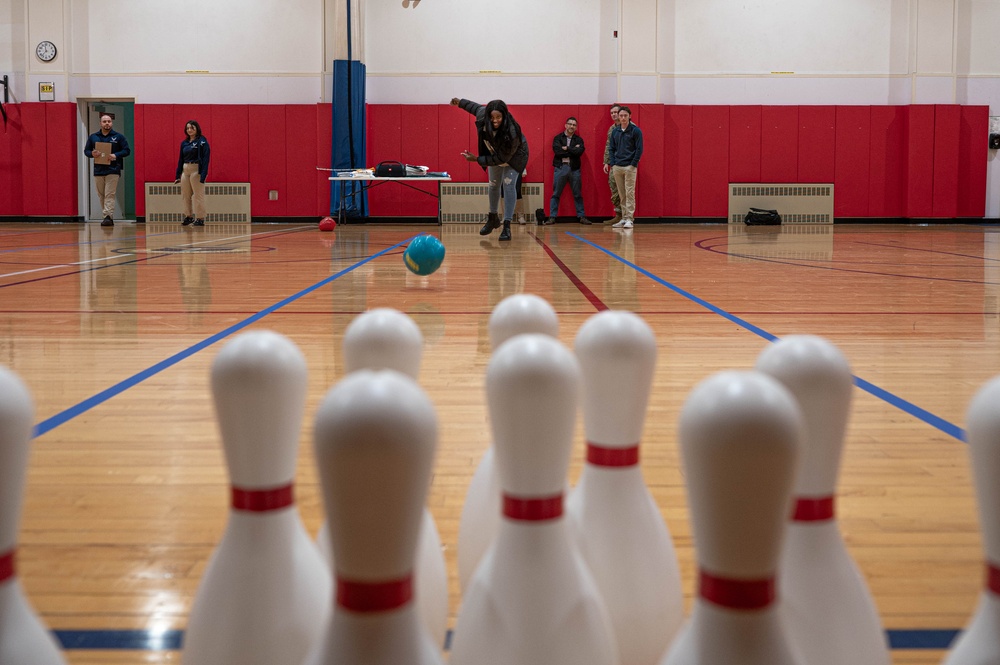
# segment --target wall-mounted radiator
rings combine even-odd
[[[743,223],[745,215],[751,207],[777,210],[781,216],[783,223],[790,224],[813,223],[820,224],[832,224],[834,220],[834,184],[766,183],[729,183],[728,223]]]
[[[232,223],[247,223],[251,222],[250,199],[250,183],[210,183],[205,185],[206,222],[211,223],[225,222]],[[146,222],[173,222],[180,223],[183,219],[181,196],[181,185],[161,182],[146,182],[145,189]]]
[[[489,211],[488,195],[489,183],[464,183],[442,182],[440,186],[441,224],[483,224]],[[530,220],[534,220],[534,211],[538,208],[547,208],[544,198],[543,183],[534,183],[522,182],[523,212]],[[499,209],[503,210],[502,200]]]

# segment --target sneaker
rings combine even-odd
[[[592,223],[590,220],[583,216],[582,216],[578,218],[579,223],[585,225],[591,225]]]
[[[193,225],[202,227],[205,225],[205,221],[206,220],[198,218],[200,219],[195,219]]]
[[[526,215],[524,214],[518,214],[517,217],[516,215],[518,224],[523,225],[527,223]]]
[[[110,216],[105,216],[101,223],[101,226],[110,227],[110,226],[114,226],[114,222]]]
[[[604,221],[604,224],[616,225],[620,222],[622,218],[620,213],[616,212],[615,216],[609,219]]]
[[[553,225],[556,223],[556,219],[553,215],[553,217],[549,217],[545,219],[542,223],[544,225]]]
[[[192,224],[196,220],[192,217],[184,217],[183,221],[182,222],[182,226],[187,226]]]
[[[632,229],[633,227],[633,221],[629,219],[630,220],[623,220],[623,224],[622,228],[627,229]]]
[[[631,228],[631,222],[623,219],[613,224],[613,228]]]

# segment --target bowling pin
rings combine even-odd
[[[34,408],[30,394],[17,374],[0,365],[0,495],[0,665],[66,665],[55,641],[33,610],[17,576],[16,562],[18,533],[29,454]]]
[[[634,665],[657,665],[683,621],[683,601],[679,568],[670,533],[644,481],[639,464],[639,448],[656,362],[656,342],[653,332],[640,317],[630,312],[606,310],[589,318],[581,327],[575,339],[575,352],[582,371],[583,411],[587,448],[586,463],[577,486],[570,495],[567,507],[576,541],[604,599],[615,631],[620,663]]]
[[[514,337],[495,350],[487,370],[486,387],[497,467],[501,483],[503,516],[499,532],[475,572],[464,596],[455,631],[450,665],[618,665],[617,652],[609,617],[595,583],[571,537],[562,507],[573,437],[580,380],[579,367],[572,353],[556,340],[546,335],[533,334]]]
[[[460,517],[458,537],[458,568],[461,587],[464,592],[479,562],[498,531],[501,520],[501,489],[495,466],[493,448],[489,445],[470,482]],[[557,315],[549,303],[540,297],[532,294],[516,294],[503,299],[492,311],[488,324],[491,347],[494,351],[506,340],[519,334],[536,333],[557,337],[559,325]]]
[[[966,418],[967,437],[973,478],[976,492],[985,559],[985,580],[976,611],[966,629],[961,633],[944,661],[944,665],[994,665],[1000,661],[1000,482],[1000,375],[986,383],[973,398],[968,408]]]
[[[270,331],[252,331],[237,336],[220,351],[212,365],[211,380],[216,412],[231,484],[231,510],[223,537],[211,558],[195,597],[183,643],[183,665],[274,665],[278,663],[300,663],[321,634],[331,605],[331,580],[317,547],[308,536],[295,506],[293,489],[299,438],[307,387],[305,358],[288,338]]]
[[[415,602],[415,553],[431,476],[437,433],[436,416],[430,401],[413,380],[399,372],[360,370],[348,375],[329,392],[317,411],[314,440],[334,556],[336,596],[332,614],[321,640],[306,660],[304,665],[442,665],[441,652],[419,619]]]
[[[404,374],[416,381],[419,375],[423,349],[423,337],[417,324],[406,314],[390,308],[375,308],[359,315],[347,327],[343,341],[344,370],[348,373],[363,369],[391,369]],[[447,631],[448,609],[448,582],[446,565],[439,533],[431,512],[425,507],[423,512],[417,554],[415,600],[420,617],[437,645],[443,647]],[[332,565],[332,548],[329,541],[329,527],[325,519],[316,538],[328,567]]]
[[[828,341],[816,336],[792,335],[770,345],[758,356],[756,368],[781,382],[796,398],[803,416],[806,432],[802,451],[803,461],[795,483],[794,504],[784,543],[780,569],[782,608],[795,648],[810,665],[889,665],[891,657],[875,604],[864,579],[848,552],[834,513],[836,487],[853,389],[851,369],[843,354]]]
[[[798,665],[808,662],[795,655],[778,605],[776,580],[780,552],[804,430],[803,420],[794,398],[779,382],[760,372],[721,372],[701,382],[689,395],[680,415],[679,434],[699,570],[698,588],[690,619],[684,625],[662,661],[663,665]]]

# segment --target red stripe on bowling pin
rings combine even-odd
[[[0,584],[16,576],[14,559],[16,550],[13,549],[1,555],[0,556]]]
[[[294,503],[293,482],[285,486],[264,490],[249,490],[232,486],[232,509],[253,512],[266,512],[286,508]]]
[[[563,496],[561,493],[555,496],[540,498],[519,498],[503,494],[503,515],[513,520],[526,521],[543,521],[557,518],[563,516]]]
[[[987,561],[986,566],[986,587],[995,594],[1000,595],[1000,568]]]
[[[608,467],[628,467],[638,465],[639,461],[639,445],[623,448],[604,447],[588,442],[587,445],[587,462],[595,466]]]
[[[830,520],[834,518],[834,496],[816,498],[798,498],[795,504],[792,520],[798,522],[809,522]]]
[[[404,606],[412,600],[413,593],[412,574],[402,579],[376,583],[352,581],[337,577],[336,600],[338,605],[348,610],[364,613],[381,612],[392,610]]]
[[[745,580],[717,577],[702,570],[699,573],[699,595],[708,602],[730,609],[749,610],[758,610],[768,607],[776,598],[776,585],[774,577],[755,580]]]

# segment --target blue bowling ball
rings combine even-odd
[[[430,275],[438,269],[444,260],[445,252],[444,246],[438,238],[430,235],[422,235],[412,240],[402,256],[406,266],[410,271],[418,275]]]

